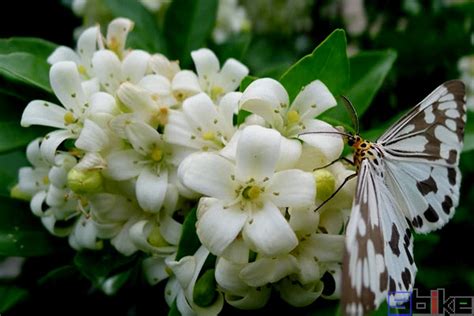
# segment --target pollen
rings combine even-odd
[[[151,154],[150,155],[152,160],[158,162],[162,160],[163,158],[163,152],[162,150],[158,148],[154,148],[151,152]]]
[[[73,123],[77,120],[76,119],[73,113],[69,111],[65,113],[64,117],[64,121],[66,125],[68,125]]]
[[[218,86],[213,86],[211,89],[211,98],[214,99],[215,99],[221,95],[224,91],[224,89],[222,87]]]
[[[87,71],[85,67],[83,65],[79,65],[78,67],[78,71],[81,75],[85,75]]]
[[[255,185],[253,185],[244,189],[243,193],[242,194],[243,197],[250,200],[254,200],[259,198],[261,192],[261,188]]]
[[[214,132],[210,131],[206,132],[202,134],[202,138],[205,140],[211,141],[215,139],[215,135]]]
[[[42,181],[44,185],[48,185],[50,183],[49,178],[46,174],[42,179]]]
[[[290,124],[296,123],[300,121],[300,116],[297,111],[291,110],[287,113],[287,119]]]
[[[147,241],[153,246],[158,247],[162,247],[170,245],[166,242],[166,241],[161,234],[159,227],[156,225],[154,225],[151,230],[148,236]]]
[[[316,182],[317,188],[317,192],[316,197],[320,200],[324,201],[325,200],[331,196],[335,190],[336,186],[336,179],[334,175],[329,171],[324,169],[320,169],[313,172]]]

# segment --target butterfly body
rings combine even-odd
[[[459,155],[461,151],[466,117],[464,84],[459,81],[449,81],[440,86],[391,127],[375,142],[366,141],[358,135],[347,136],[347,142],[354,150],[354,163],[358,177],[355,196],[350,219],[346,230],[345,253],[343,264],[342,305],[344,314],[354,316],[365,315],[378,307],[380,303],[388,297],[402,302],[412,290],[417,269],[414,261],[412,229],[418,233],[426,233],[441,227],[454,215],[454,210],[458,203],[461,176],[458,167]]]

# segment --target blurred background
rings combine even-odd
[[[468,88],[468,108],[474,112],[474,2],[457,0],[404,0],[400,1],[328,0],[250,0],[234,1],[220,0],[215,31],[207,43],[223,61],[230,56],[240,59],[248,66],[252,75],[278,77],[291,65],[310,52],[336,28],[345,29],[347,38],[348,56],[355,56],[359,51],[391,49],[397,53],[397,57],[370,107],[361,118],[361,134],[374,138],[405,111],[420,101],[436,87],[447,80],[461,78]],[[56,249],[46,256],[23,258],[0,257],[0,311],[9,309],[2,297],[18,298],[7,302],[19,302],[5,315],[26,315],[32,312],[54,315],[77,315],[89,312],[92,305],[97,311],[117,315],[138,315],[163,314],[166,310],[159,286],[151,288],[136,274],[137,286],[131,287],[127,285],[113,298],[90,286],[90,279],[79,272],[73,262],[75,252],[70,249],[65,240],[52,239]],[[470,234],[474,229],[474,139],[469,136],[465,141],[465,150],[461,157],[460,167],[463,175],[461,201],[453,220],[441,230],[425,235],[415,235],[415,259],[419,270],[415,286],[427,296],[430,289],[446,288],[446,295],[474,296],[474,260]],[[82,26],[109,22],[115,16],[104,2],[96,0],[70,1],[11,1],[0,13],[0,38],[16,36],[39,37],[58,44],[74,47],[75,39]],[[4,207],[23,208],[22,202],[6,201],[11,185],[15,183],[18,167],[28,164],[21,148],[0,153],[0,164],[9,164],[9,172],[1,172],[0,202]],[[40,98],[27,90],[22,96],[12,96],[5,92],[9,86],[3,86],[0,90],[0,108],[18,122],[24,107],[31,98]],[[335,315],[337,308],[336,302],[319,300],[312,306],[298,311],[299,314]],[[169,1],[149,1],[141,1],[155,17],[158,24]],[[267,310],[292,311],[283,303],[276,299]],[[40,224],[30,215],[23,215],[17,220],[36,227]],[[469,112],[467,130],[474,131],[473,112]],[[227,307],[225,314],[238,314],[236,310]],[[12,292],[10,284],[14,284],[20,290]],[[234,16],[231,22],[225,16]],[[137,258],[130,258],[130,265]],[[89,260],[105,260],[93,257]]]

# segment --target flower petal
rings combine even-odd
[[[216,107],[208,95],[204,93],[200,93],[186,99],[183,103],[183,110],[187,118],[188,123],[190,123],[193,128],[198,130],[200,129],[204,132],[212,132],[217,130],[217,126],[219,117]]]
[[[130,150],[115,151],[108,155],[106,159],[108,164],[108,168],[105,172],[107,176],[115,180],[126,180],[138,176],[143,168],[143,164],[138,163],[143,160],[143,156],[138,153],[132,149],[128,149]]]
[[[81,58],[81,62],[83,66],[87,69],[88,74],[93,74],[92,62],[92,58],[98,47],[98,42],[101,35],[100,32],[99,26],[94,26],[86,29],[79,37],[77,43],[77,51]]]
[[[36,138],[28,144],[26,151],[26,155],[29,162],[36,168],[44,166],[48,167],[48,164],[46,164],[41,154],[40,147],[42,139],[43,138]]]
[[[91,95],[89,103],[90,105],[90,112],[93,113],[103,113],[118,114],[119,110],[116,104],[115,98],[111,95],[107,93],[103,92],[98,92]]]
[[[100,245],[97,241],[97,233],[96,228],[92,220],[89,220],[83,217],[82,217],[77,220],[73,230],[69,236],[69,243],[71,247],[77,250],[86,249],[90,249],[95,250],[99,249]]]
[[[240,295],[244,296],[250,286],[243,282],[239,275],[240,271],[246,264],[237,263],[224,259],[226,258],[218,257],[215,270],[215,278],[218,285],[222,288],[224,292],[230,292],[235,295]],[[247,254],[247,260],[248,258],[248,252]]]
[[[196,137],[193,130],[191,130],[186,117],[183,112],[180,111],[170,110],[168,118],[168,122],[165,126],[164,134],[163,137],[168,143],[182,145],[191,148],[197,149],[201,149],[204,144],[201,141],[201,139]]]
[[[129,230],[138,220],[137,218],[132,218],[125,223],[122,227],[121,231],[117,235],[111,239],[111,244],[121,253],[126,256],[130,256],[139,249],[133,244],[133,243],[130,237]]]
[[[310,173],[295,169],[290,170],[286,170],[275,173],[271,179],[266,191],[272,202],[278,207],[308,207],[313,205],[316,197],[316,185],[314,176]]]
[[[43,203],[45,202],[46,196],[47,195],[46,191],[39,191],[38,193],[33,196],[30,202],[30,210],[31,208],[33,214],[39,217],[43,216],[45,214],[43,208]]]
[[[295,257],[291,255],[284,255],[276,258],[259,258],[255,261],[246,265],[240,272],[239,276],[245,283],[253,287],[263,286],[269,283],[274,283],[289,275],[297,272],[298,268],[297,261]]]
[[[161,216],[160,219],[160,228],[161,234],[166,241],[172,245],[178,245],[179,241],[181,237],[182,229],[182,224],[176,221],[170,216]]]
[[[172,89],[175,96],[179,101],[181,101],[188,97],[203,91],[198,81],[196,74],[191,71],[187,70],[182,70],[175,75],[172,81]]]
[[[303,88],[299,94],[296,97],[291,106],[291,110],[295,110],[301,115],[301,120],[312,119],[320,114],[324,112],[328,109],[338,104],[334,97],[324,83],[318,80],[315,80]]]
[[[63,129],[65,128],[64,117],[67,111],[64,108],[52,103],[45,101],[35,100],[30,102],[24,110],[22,115],[21,122],[21,126],[26,127],[33,125],[40,125],[53,127]]]
[[[311,245],[308,248],[312,250],[312,255],[317,258],[319,262],[342,262],[344,251],[344,235],[318,234],[313,234],[309,239],[305,241]]]
[[[92,62],[95,73],[99,80],[101,84],[105,89],[105,90],[113,95],[120,85],[123,79],[121,68],[121,63],[116,54],[111,51],[107,50],[100,50],[93,54]]]
[[[150,243],[149,238],[150,234],[154,228],[155,224],[151,221],[146,220],[142,220],[133,224],[130,228],[129,232],[131,240],[138,249],[145,252],[163,256],[172,254],[176,252],[177,247],[171,246],[165,244],[158,247]]]
[[[153,128],[149,125],[145,123],[137,121],[132,121],[125,125],[125,132],[128,140],[135,150],[143,155],[149,154],[156,148],[160,148],[160,146],[163,146],[161,136],[157,130]]]
[[[234,91],[239,87],[241,82],[244,78],[249,73],[249,69],[245,65],[238,61],[230,57],[224,64],[219,74],[220,80],[218,84],[222,86],[226,92]]]
[[[321,282],[317,282],[304,286],[297,282],[293,282],[289,279],[284,279],[279,287],[279,291],[282,299],[294,306],[299,307],[303,307],[308,305],[314,302],[322,293],[325,285]]]
[[[241,133],[237,144],[236,161],[236,175],[239,180],[246,181],[252,178],[258,181],[262,180],[266,177],[270,177],[274,172],[276,164],[279,158],[281,135],[275,130],[253,125],[245,128]]]
[[[195,65],[197,73],[199,77],[202,87],[206,89],[209,85],[211,79],[212,80],[214,75],[218,73],[220,66],[219,61],[214,53],[210,50],[206,48],[202,48],[191,52],[191,56]]]
[[[46,161],[53,163],[55,154],[58,147],[64,140],[69,139],[75,138],[73,134],[69,131],[65,130],[57,130],[47,134],[43,140],[41,144],[41,152]]]
[[[90,120],[86,119],[84,122],[84,126],[78,138],[75,143],[78,148],[90,152],[98,152],[105,148],[108,144],[109,139],[107,135],[101,127],[94,122]]]
[[[133,83],[138,83],[145,75],[148,69],[148,62],[150,58],[150,54],[144,51],[140,50],[133,50],[126,56],[122,62],[122,70],[124,79]]]
[[[278,125],[283,123],[281,116],[281,111],[289,106],[289,97],[283,86],[276,80],[268,78],[264,78],[262,79],[258,79],[252,82],[245,90],[240,101],[241,109],[247,110],[264,118],[269,123],[273,125]],[[278,114],[274,112],[278,110]]]
[[[50,82],[53,90],[58,99],[59,99],[66,109],[73,111],[74,114],[79,115],[87,102],[86,97],[81,85],[82,81],[78,71],[77,66],[74,62],[64,61],[53,64],[50,70]]]
[[[302,151],[302,146],[299,140],[293,139],[289,139],[285,137],[282,137],[281,140],[279,159],[276,166],[276,170],[280,170],[289,169],[294,167],[298,161],[301,155]]]
[[[123,83],[117,91],[117,95],[121,102],[133,112],[151,112],[155,107],[154,102],[149,92],[138,86],[127,82]],[[147,113],[148,117],[151,114]]]
[[[80,63],[80,59],[77,53],[72,49],[68,47],[64,46],[58,46],[53,52],[47,59],[48,64],[54,64],[63,61],[71,61],[79,65]]]
[[[169,277],[167,271],[167,267],[165,263],[165,258],[154,256],[146,258],[142,261],[142,267],[144,275],[149,284],[152,286]]]
[[[298,239],[288,223],[277,207],[270,202],[266,202],[262,208],[254,210],[243,230],[243,234],[244,240],[253,246],[255,251],[263,254],[267,256],[274,256],[282,254],[286,254],[296,247],[298,243]]]
[[[166,96],[170,94],[171,92],[171,83],[168,78],[165,77],[161,75],[153,74],[155,75],[148,75],[144,77],[138,82],[138,86],[139,86],[151,92],[155,95],[160,96]]]
[[[190,156],[183,161],[178,170],[178,175],[182,183],[189,188],[204,195],[228,201],[234,200],[236,196],[235,190],[237,186],[237,184],[233,177],[234,169],[234,165],[226,159],[215,154],[209,153],[198,153]]]
[[[149,60],[149,65],[152,71],[156,74],[164,76],[170,80],[172,80],[176,73],[180,71],[179,63],[176,61],[171,61],[163,55],[161,54],[154,54],[153,56],[152,54],[150,61]]]
[[[200,240],[206,247],[212,253],[219,256],[226,248],[231,243],[232,243],[241,231],[247,219],[247,214],[236,207],[224,207],[224,204],[220,200],[209,198],[202,198],[198,206],[198,220],[196,226],[196,230]]]
[[[150,168],[144,168],[139,175],[136,184],[136,194],[139,205],[143,208],[144,211],[155,213],[159,212],[163,204],[165,197],[167,188],[168,176],[167,168],[163,168],[158,175]]]
[[[221,125],[223,130],[226,136],[230,138],[234,134],[235,128],[233,122],[234,115],[237,114],[239,101],[240,101],[242,94],[241,92],[231,92],[224,95],[221,99],[219,103],[218,110],[222,119]]]
[[[124,50],[127,37],[129,32],[133,29],[134,23],[130,20],[126,18],[116,18],[110,22],[107,29],[107,34],[106,38],[107,46],[112,50],[116,52],[121,56]]]
[[[320,216],[318,212],[314,212],[314,207],[305,207],[303,208],[289,208],[288,213],[289,211],[290,217],[289,224],[298,236],[302,236],[304,235],[313,233],[318,225]]]

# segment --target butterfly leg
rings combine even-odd
[[[351,165],[354,166],[354,162],[349,159],[345,157],[341,157],[333,161],[328,164],[318,168],[314,168],[313,171],[314,171],[326,168],[341,160],[342,160]]]
[[[357,176],[358,173],[354,173],[346,177],[340,186],[324,201],[313,211],[316,212],[330,200],[342,189],[347,182]]]

